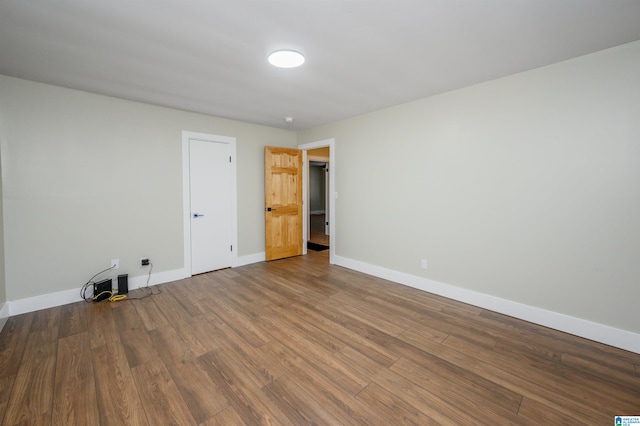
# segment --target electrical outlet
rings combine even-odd
[[[144,257],[140,259],[140,265],[143,266],[147,266],[151,263],[150,262],[149,258],[144,258]]]
[[[119,259],[111,259],[111,268],[115,269],[119,269]]]
[[[428,268],[427,261],[426,259],[422,259],[420,264],[422,269],[426,269]]]

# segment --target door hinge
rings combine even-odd
[[[232,162],[232,158],[230,155],[229,160],[230,164]]]
[[[230,251],[233,251],[233,247],[231,244],[230,249]]]

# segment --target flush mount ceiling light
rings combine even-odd
[[[290,50],[279,50],[271,53],[268,57],[269,62],[273,65],[277,67],[286,68],[292,68],[297,67],[303,64],[305,60],[304,56],[300,53],[296,51]]]

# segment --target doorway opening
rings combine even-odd
[[[334,264],[336,239],[335,212],[335,200],[337,196],[335,189],[335,139],[328,139],[297,146],[303,153],[303,254],[307,254],[307,250],[329,250],[329,263]]]
[[[308,249],[318,251],[326,250],[330,247],[329,234],[330,236],[328,206],[329,160],[328,156],[325,158],[317,155],[319,150],[323,155],[329,148],[322,148],[308,151],[309,165],[309,178],[308,189],[309,197],[307,245]]]

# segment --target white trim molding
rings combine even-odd
[[[547,310],[446,284],[424,278],[351,259],[336,255],[334,264],[431,293],[534,323],[560,331],[636,353],[640,354],[640,334]]]
[[[8,305],[8,314],[12,316],[35,311],[73,303],[84,300],[80,296],[80,289],[76,288],[17,300],[6,302],[5,307]],[[189,276],[187,270],[183,269],[178,269],[149,275],[145,275],[129,278],[129,290],[133,290],[145,287],[149,278],[149,286],[152,286],[183,279]],[[114,279],[114,285],[118,284]]]

